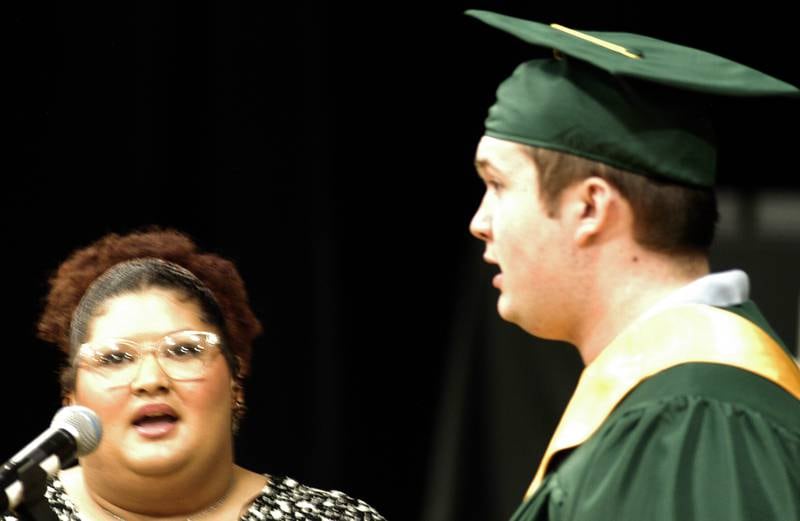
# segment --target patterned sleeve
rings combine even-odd
[[[290,478],[272,477],[270,483],[262,490],[262,494],[254,500],[243,520],[249,521],[262,520],[325,521],[386,521],[379,513],[364,501],[353,498],[342,492],[334,490],[328,491],[303,485]]]

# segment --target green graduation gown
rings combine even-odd
[[[511,521],[623,521],[628,520],[669,521],[717,520],[800,521],[800,401],[796,396],[800,371],[786,352],[773,342],[772,361],[750,356],[752,367],[722,363],[712,357],[712,362],[678,358],[652,374],[645,374],[627,390],[579,445],[554,452],[544,464],[533,494],[518,509]],[[710,322],[710,337],[721,344],[703,349],[719,353],[721,359],[731,355],[726,335],[732,334],[725,317],[722,323]],[[726,314],[736,317],[763,336],[764,320],[752,304]],[[664,335],[664,329],[648,337],[658,343],[667,335],[676,343],[697,341],[689,326],[689,338],[677,327],[674,334]],[[784,369],[782,377],[763,368],[774,361]],[[665,340],[666,346],[654,346],[655,351],[674,347]],[[632,342],[643,337],[633,334]]]

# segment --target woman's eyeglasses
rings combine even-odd
[[[198,378],[203,376],[208,365],[220,351],[221,343],[219,335],[209,332],[185,330],[171,333],[154,342],[141,342],[120,338],[103,339],[82,344],[76,359],[77,364],[92,371],[104,379],[112,386],[127,386],[136,378],[145,355],[152,352],[161,368],[168,377],[174,380],[189,380]]]

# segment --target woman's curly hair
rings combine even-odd
[[[196,244],[187,235],[172,229],[152,228],[123,235],[112,233],[101,238],[87,247],[76,250],[59,267],[49,281],[50,287],[43,313],[38,323],[38,337],[46,341],[56,344],[69,356],[73,348],[71,344],[71,325],[76,309],[89,288],[99,277],[118,264],[137,259],[158,259],[175,264],[191,272],[211,293],[221,312],[229,349],[238,361],[237,378],[244,378],[249,371],[253,339],[262,332],[262,326],[250,307],[245,286],[236,268],[232,262],[215,254],[200,252]]]

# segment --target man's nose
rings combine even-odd
[[[474,215],[470,223],[469,229],[472,235],[483,241],[489,241],[491,238],[491,221],[486,206],[485,196]]]

